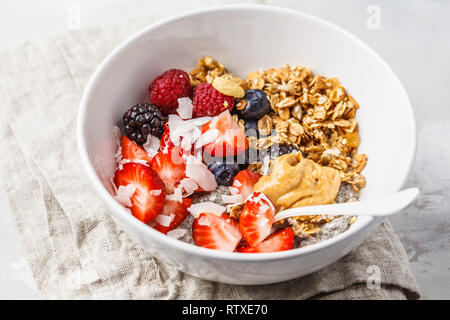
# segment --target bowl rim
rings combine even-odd
[[[131,226],[148,237],[174,249],[205,258],[241,262],[246,261],[257,262],[283,260],[313,253],[342,242],[373,227],[381,222],[382,218],[369,217],[366,221],[352,225],[349,229],[331,238],[303,247],[281,252],[251,254],[247,253],[225,252],[203,248],[165,235],[138,220],[132,215],[112,197],[98,177],[89,159],[85,142],[85,136],[84,131],[88,100],[95,87],[97,80],[117,54],[146,34],[164,25],[193,16],[225,11],[245,10],[250,11],[275,12],[310,20],[314,23],[322,24],[340,33],[361,46],[384,66],[393,79],[399,86],[406,102],[411,130],[408,134],[412,142],[410,149],[407,153],[407,160],[401,181],[394,189],[399,190],[404,185],[412,167],[415,156],[417,142],[416,123],[414,114],[409,97],[403,85],[393,70],[371,47],[354,35],[342,28],[321,18],[293,9],[267,5],[237,4],[239,5],[223,5],[193,10],[162,19],[145,27],[124,41],[107,55],[98,66],[90,78],[81,98],[77,119],[77,130],[76,134],[78,150],[81,158],[82,165],[97,194],[107,206],[107,211],[112,210]]]

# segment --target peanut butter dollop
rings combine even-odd
[[[269,175],[262,176],[256,184],[254,190],[263,193],[274,203],[277,208],[281,207],[284,209],[304,206],[330,204],[335,200],[340,187],[341,179],[337,170],[329,167],[324,167],[310,160],[303,158],[300,152],[283,155],[276,159],[273,164]]]

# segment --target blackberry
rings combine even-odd
[[[123,114],[123,125],[126,136],[140,145],[144,144],[147,141],[148,133],[160,139],[163,132],[163,126],[166,119],[155,105],[148,103],[141,103],[143,104],[138,104],[132,107]]]

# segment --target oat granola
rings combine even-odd
[[[261,138],[249,137],[249,145],[258,149],[270,148],[274,144],[282,143],[297,146],[307,158],[321,165],[331,167],[338,170],[343,183],[352,186],[354,193],[351,198],[358,197],[359,192],[366,184],[365,178],[361,173],[367,163],[367,156],[357,152],[360,142],[357,123],[355,117],[359,105],[336,78],[328,78],[318,75],[314,75],[308,68],[297,66],[292,67],[287,64],[278,69],[272,68],[249,73],[245,79],[241,79],[227,72],[224,66],[209,56],[199,59],[198,68],[190,72],[191,80],[194,84],[203,81],[213,82],[215,78],[225,75],[241,85],[244,90],[251,89],[260,89],[266,92],[271,104],[272,112],[258,120],[258,128]],[[296,217],[298,222],[294,229],[297,235],[303,234],[305,238],[320,231],[322,225],[331,222],[332,218],[317,216]],[[263,163],[257,162],[250,164],[249,169],[263,174]],[[245,128],[245,120],[234,116],[240,127]],[[236,103],[236,109],[245,108],[245,99]],[[233,215],[238,216],[240,207],[228,209]]]

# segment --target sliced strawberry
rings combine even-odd
[[[134,142],[127,137],[126,136],[122,136],[121,141],[122,159],[126,159],[132,162],[136,160],[146,161],[149,165],[152,160],[149,154]]]
[[[160,150],[162,151],[166,148],[173,147],[174,145],[171,140],[170,137],[170,131],[168,123],[168,121],[166,121],[163,127],[163,134],[160,140]]]
[[[248,198],[245,204],[239,219],[239,224],[240,230],[244,238],[250,246],[254,246],[262,242],[270,233],[274,218],[275,212],[275,208],[269,199],[263,193],[257,192],[253,192]]]
[[[164,182],[165,186],[165,190],[167,194],[172,194],[182,179],[186,178],[186,159],[181,148],[175,146],[169,148],[166,150],[158,152],[153,158],[151,163],[151,167],[160,177]]]
[[[238,189],[241,195],[244,200],[253,192],[254,186],[258,181],[261,176],[259,173],[252,172],[251,170],[246,169],[239,172],[238,173],[235,177],[233,182],[232,187]]]
[[[132,208],[131,206],[131,211],[134,216],[143,222],[147,223],[155,218],[162,210],[164,206],[165,197],[164,184],[157,174],[149,167],[142,164],[130,162],[123,164],[123,168],[115,172],[114,182],[117,188],[120,186],[125,186],[132,184],[137,188],[131,198]]]
[[[162,211],[158,216],[166,216],[170,217],[172,213],[174,215],[173,219],[168,226],[164,226],[158,223],[153,228],[165,234],[169,231],[177,227],[182,223],[189,213],[187,209],[192,205],[192,199],[188,198],[183,198],[182,202],[175,200],[167,200]]]
[[[218,136],[214,141],[204,146],[204,151],[213,156],[233,156],[241,153],[248,149],[248,140],[243,130],[238,125],[231,115],[229,111],[227,110],[215,117],[210,121],[202,126],[202,134],[210,130],[218,130]]]
[[[239,223],[232,218],[228,214],[224,213],[220,217],[211,213],[202,213],[199,217],[195,219],[192,228],[192,235],[196,245],[206,248],[229,252],[233,252],[239,243],[242,237],[241,233],[239,231]]]
[[[237,249],[238,252],[247,253],[254,253],[275,252],[288,250],[293,249],[294,245],[294,231],[288,227],[277,231],[272,234],[263,241],[254,247],[248,246],[241,247]]]

